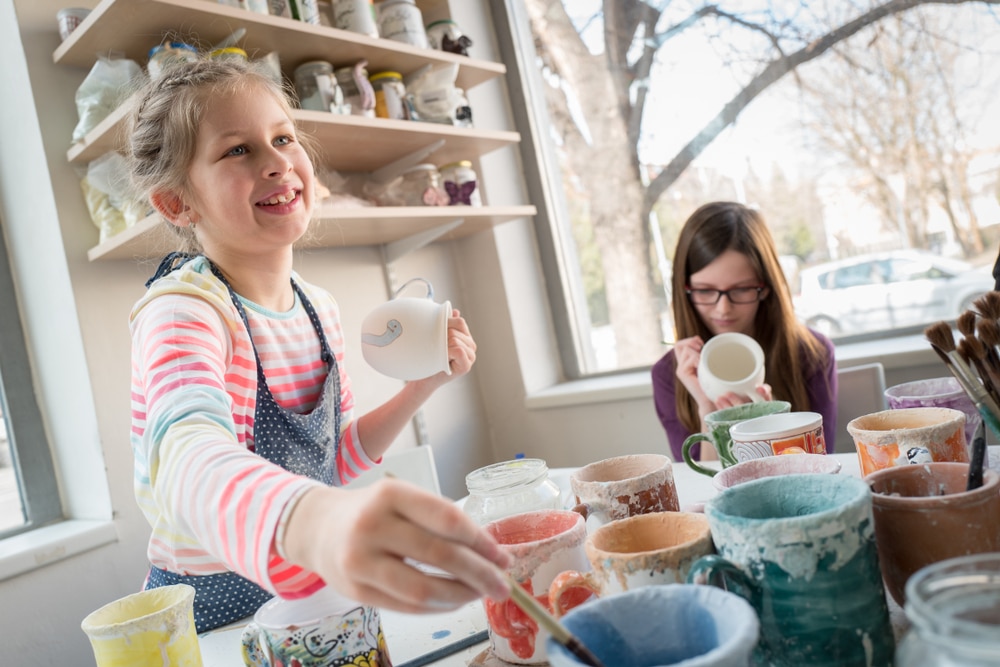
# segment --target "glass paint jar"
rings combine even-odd
[[[399,119],[403,120],[407,119],[405,103],[406,92],[402,76],[399,72],[387,71],[374,74],[369,77],[375,94],[375,116],[382,118]]]
[[[429,49],[429,45],[421,11],[416,5],[414,0],[385,0],[376,5],[376,11],[379,37],[409,44],[418,47]]]
[[[441,176],[434,164],[425,163],[416,165],[406,170],[386,188],[385,192],[378,199],[379,205],[388,206],[423,206],[446,205],[447,197],[444,193],[441,183]]]
[[[309,61],[297,67],[294,71],[294,84],[299,100],[300,108],[309,110],[330,111],[331,94],[323,94],[323,85],[318,81],[325,78],[329,81],[331,93],[336,84],[333,75],[333,65],[326,61]]]
[[[371,0],[335,0],[332,8],[333,16],[333,25],[337,28],[367,35],[371,37],[379,37],[378,27],[375,20],[375,10]]]
[[[181,42],[169,42],[152,47],[148,54],[147,72],[152,80],[160,77],[166,68],[178,65],[197,61],[199,57],[198,53],[194,46]]]
[[[905,611],[911,627],[898,646],[895,658],[895,667],[982,667],[999,664],[1000,658],[1000,552],[947,559],[918,570],[907,582]]]
[[[369,80],[367,71],[364,67],[351,66],[334,69],[334,76],[343,93],[345,103],[350,104],[350,114],[371,117],[375,116],[374,106],[375,102],[374,90]],[[366,88],[362,92],[361,87]]]
[[[466,476],[466,484],[469,494],[463,506],[464,511],[481,525],[500,518],[524,512],[545,509],[562,509],[561,492],[557,484],[549,479],[547,463],[543,459],[522,458],[498,463],[475,470]]]
[[[450,205],[461,205],[482,206],[481,197],[477,174],[472,167],[471,161],[464,160],[445,165],[440,168],[443,184],[449,199]]]

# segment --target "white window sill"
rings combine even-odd
[[[73,556],[109,543],[115,542],[118,538],[113,522],[92,520],[67,520],[20,534],[0,541],[0,580],[4,580]]]
[[[543,409],[647,398],[653,396],[649,371],[643,370],[620,374],[604,376],[562,383],[528,395],[525,402],[527,409]],[[880,361],[886,369],[941,363],[923,335],[916,334],[908,336],[838,345],[836,351],[838,367],[845,368]],[[942,376],[947,372],[942,365]]]

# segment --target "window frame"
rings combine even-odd
[[[9,445],[22,505],[23,523],[0,532],[0,539],[19,534],[63,519],[64,515],[51,449],[37,401],[30,363],[5,236],[6,231],[4,219],[0,214],[0,313],[5,314],[0,320],[0,401],[7,428]]]

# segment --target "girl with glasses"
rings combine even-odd
[[[823,415],[824,432],[832,433],[836,426],[836,366],[832,341],[796,320],[789,289],[772,236],[759,212],[734,202],[714,202],[701,206],[687,219],[680,234],[674,256],[672,287],[676,344],[651,369],[656,412],[666,432],[675,461],[682,460],[681,448],[685,438],[694,432],[707,432],[703,419],[711,412],[751,401],[750,397],[728,392],[713,403],[699,385],[697,369],[703,344],[712,336],[726,332],[738,332],[754,337],[764,350],[766,361],[766,382],[756,389],[764,400],[789,400],[792,411],[813,411]],[[699,451],[700,445],[692,447],[693,458],[715,458],[715,452]]]

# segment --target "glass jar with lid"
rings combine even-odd
[[[545,509],[562,509],[561,491],[556,483],[549,479],[547,463],[543,459],[522,458],[498,463],[475,470],[466,476],[466,484],[469,494],[463,510],[481,525],[500,518],[524,512]]]
[[[421,11],[414,0],[384,0],[376,5],[377,24],[379,36],[383,38],[401,42],[422,48],[429,48],[429,45]]]
[[[1000,664],[1000,553],[987,553],[948,559],[923,568],[912,575],[906,585],[906,616],[912,626],[898,646],[895,658],[895,667],[975,667]]]
[[[353,66],[341,67],[334,70],[334,76],[343,93],[345,103],[350,105],[350,113],[354,115],[375,117],[375,99],[374,90],[369,80],[367,71],[362,61]]]
[[[449,197],[449,205],[461,205],[482,206],[482,201],[478,184],[478,177],[469,160],[463,160],[441,166],[440,170],[444,186]]]
[[[333,75],[333,67],[331,63],[326,61],[309,61],[298,66],[294,71],[294,84],[299,100],[300,108],[304,109],[322,111],[330,111],[330,105],[334,98],[334,90],[337,85]]]
[[[447,197],[442,189],[440,174],[434,164],[425,163],[416,165],[408,169],[395,179],[377,199],[378,204],[384,206],[410,206],[447,205]]]
[[[406,90],[401,73],[393,71],[384,71],[370,75],[369,80],[375,93],[375,113],[377,117],[403,120],[407,119],[406,106]]]
[[[195,47],[186,43],[173,41],[154,46],[148,53],[147,71],[151,79],[156,79],[160,77],[166,68],[186,63],[195,62],[199,59],[199,55]]]

